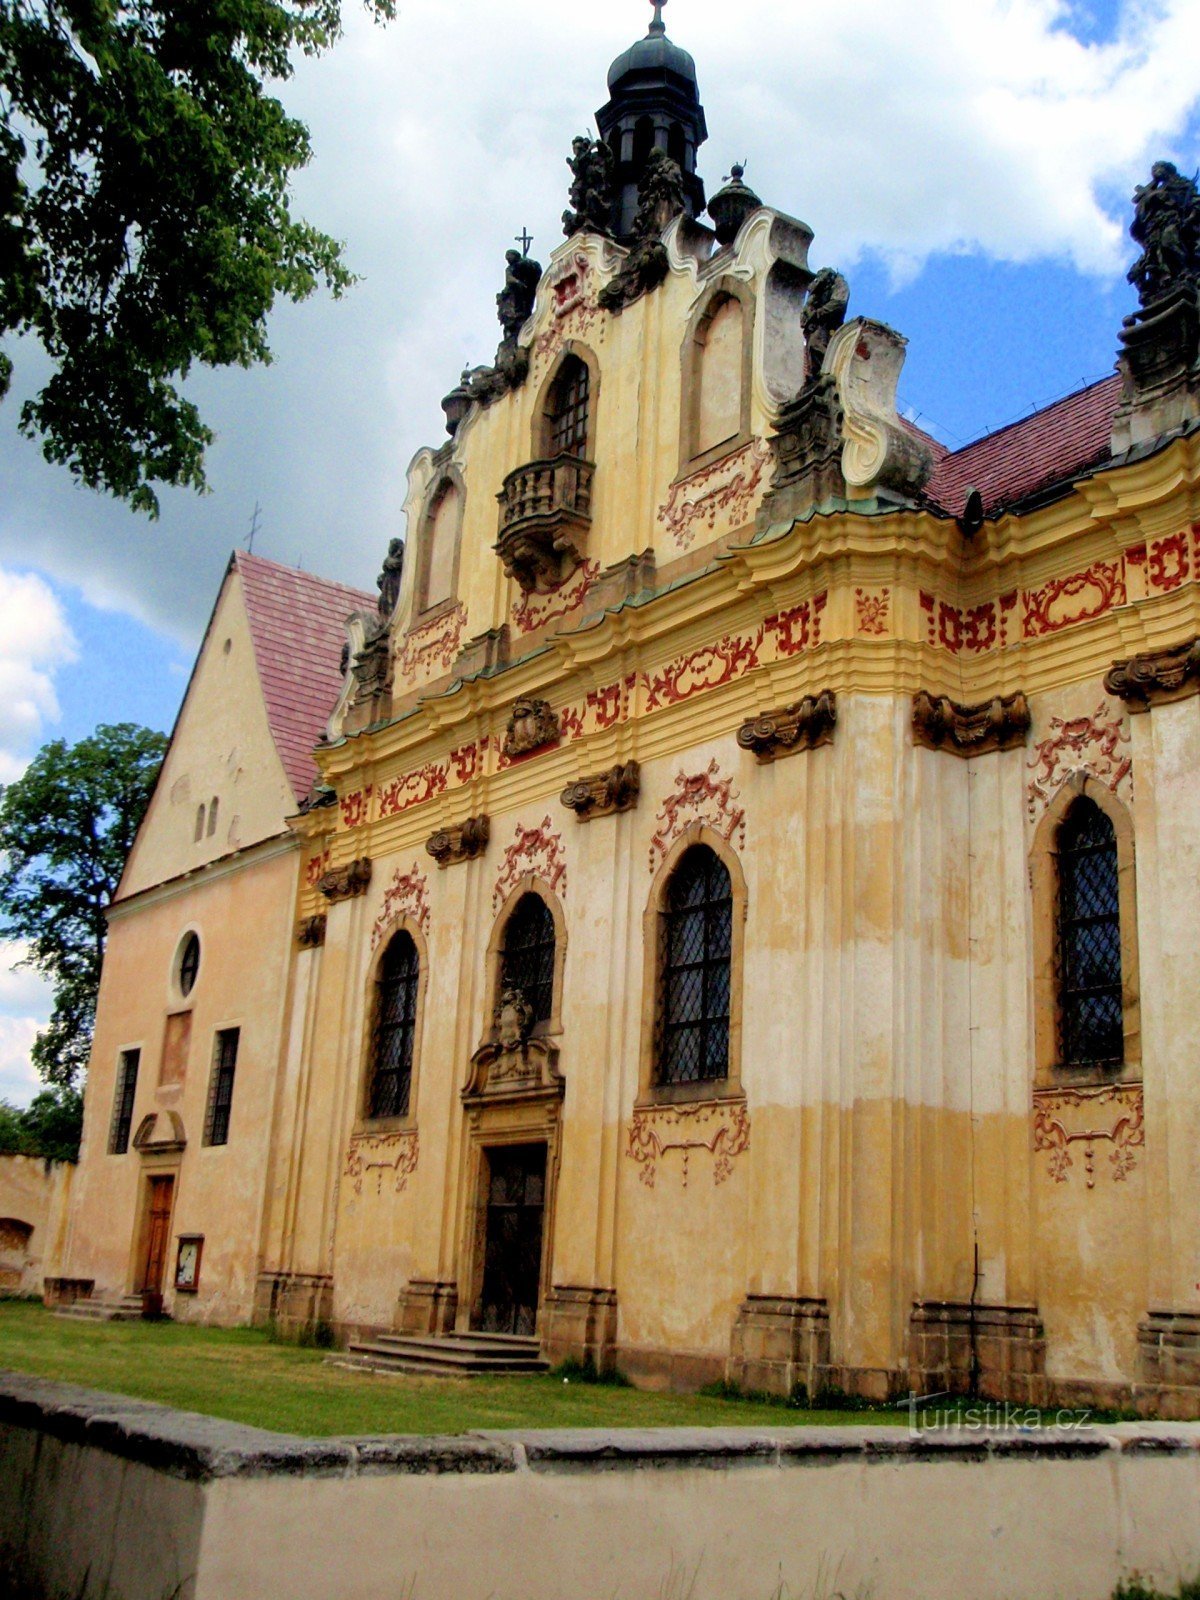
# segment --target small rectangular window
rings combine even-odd
[[[127,1153],[131,1134],[134,1104],[140,1060],[140,1050],[133,1049],[122,1052],[119,1061],[112,1122],[108,1149],[110,1154],[118,1155]]]
[[[217,1032],[213,1067],[209,1093],[204,1144],[208,1146],[220,1146],[228,1144],[232,1102],[240,1033],[240,1029],[228,1029]]]

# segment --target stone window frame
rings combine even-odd
[[[429,950],[427,938],[416,920],[406,913],[388,924],[370,961],[366,978],[360,1058],[362,1062],[356,1109],[355,1133],[383,1134],[414,1131],[417,1126],[416,1110],[425,1019],[429,968]],[[410,935],[417,952],[418,972],[408,1104],[407,1112],[399,1116],[384,1118],[369,1117],[379,999],[379,975],[385,954],[394,939],[402,932]]]
[[[743,1101],[742,1064],[743,1005],[746,931],[750,898],[740,856],[720,834],[702,822],[693,822],[674,842],[654,876],[643,918],[643,988],[637,1109],[668,1104]],[[704,844],[717,855],[729,872],[732,898],[729,1016],[728,1076],[724,1079],[684,1084],[665,1084],[657,1081],[657,1046],[662,984],[662,961],[667,885],[683,855],[695,844]]]
[[[417,564],[413,613],[414,621],[423,624],[453,609],[457,603],[467,494],[465,481],[460,470],[452,464],[446,464],[439,469],[426,494],[420,520],[417,547]],[[449,596],[429,604],[428,595],[432,549],[432,533],[441,497],[448,488],[454,489],[458,496],[458,514],[453,536],[453,555]]]
[[[1138,942],[1135,829],[1130,811],[1110,788],[1085,771],[1075,771],[1063,783],[1037,825],[1030,852],[1030,876],[1033,922],[1033,987],[1035,1088],[1082,1087],[1140,1081],[1142,1069],[1141,1011]],[[1118,897],[1120,928],[1124,1054],[1122,1062],[1085,1066],[1062,1063],[1058,933],[1060,887],[1057,843],[1059,831],[1074,801],[1082,796],[1092,801],[1112,823],[1117,847]]]
[[[683,479],[716,463],[745,446],[752,438],[752,401],[756,299],[745,284],[729,276],[722,276],[709,286],[690,318],[681,349],[681,429],[679,479]],[[697,449],[701,395],[701,380],[708,330],[721,306],[731,300],[737,300],[743,308],[743,340],[740,420],[737,434],[702,451]]]
[[[534,407],[531,434],[531,459],[539,461],[553,459],[549,410],[550,399],[565,363],[571,357],[578,358],[589,370],[588,432],[584,459],[594,464],[596,459],[601,378],[600,363],[594,351],[580,340],[568,339],[563,345],[538,391]]]
[[[565,911],[559,898],[548,882],[538,874],[528,873],[509,892],[494,919],[486,954],[486,971],[485,1000],[487,1006],[483,1037],[490,1037],[495,1028],[495,1016],[501,1000],[504,937],[507,926],[522,898],[528,893],[536,893],[547,905],[554,923],[555,944],[553,996],[550,1018],[533,1025],[532,1037],[549,1038],[561,1037],[563,1031],[562,1014],[565,971],[568,938]]]

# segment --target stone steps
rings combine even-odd
[[[347,1353],[334,1359],[341,1364],[366,1370],[428,1376],[463,1377],[490,1375],[542,1374],[549,1370],[549,1364],[542,1358],[537,1338],[472,1332],[448,1334],[444,1336],[381,1334],[370,1340],[352,1342]]]
[[[84,1299],[56,1308],[54,1315],[60,1318],[77,1321],[100,1322],[112,1322],[141,1320],[144,1313],[143,1301],[141,1295],[130,1295],[117,1300],[105,1299]]]

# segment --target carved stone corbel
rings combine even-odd
[[[467,818],[462,824],[434,832],[426,843],[426,851],[442,869],[477,858],[485,852],[490,838],[490,817],[486,816]]]
[[[964,706],[920,690],[914,698],[912,723],[915,743],[919,746],[954,754],[967,759],[987,753],[1018,748],[1026,743],[1032,720],[1027,700],[1023,693],[993,699],[980,705]]]
[[[1106,676],[1105,685],[1107,691],[1127,704],[1131,714],[1147,712],[1152,706],[1200,693],[1200,638],[1195,638],[1183,644],[1160,651],[1143,653],[1115,663]]]
[[[754,753],[760,763],[768,764],[784,756],[804,750],[811,750],[832,742],[837,720],[836,697],[830,690],[815,696],[807,696],[799,702],[748,720],[738,731],[737,740],[740,747]]]
[[[547,701],[523,697],[515,703],[507,728],[503,751],[504,757],[510,759],[559,743],[561,732],[558,716]]]
[[[323,876],[318,886],[320,891],[332,904],[364,895],[370,886],[372,874],[372,861],[368,858],[361,858],[342,867],[333,869]]]
[[[560,799],[564,807],[574,812],[580,822],[631,810],[636,806],[641,790],[640,768],[637,762],[618,765],[597,775],[584,778],[567,786]]]
[[[299,947],[303,949],[311,949],[323,946],[326,940],[327,918],[326,914],[318,914],[302,920],[299,926],[297,940]]]

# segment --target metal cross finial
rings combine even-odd
[[[533,241],[533,237],[529,235],[527,227],[524,227],[521,235],[516,236],[515,242],[519,243],[522,247],[523,254],[527,259]]]
[[[662,16],[662,9],[668,0],[651,0],[655,10],[655,15],[650,27],[650,34],[665,34],[665,26]]]

